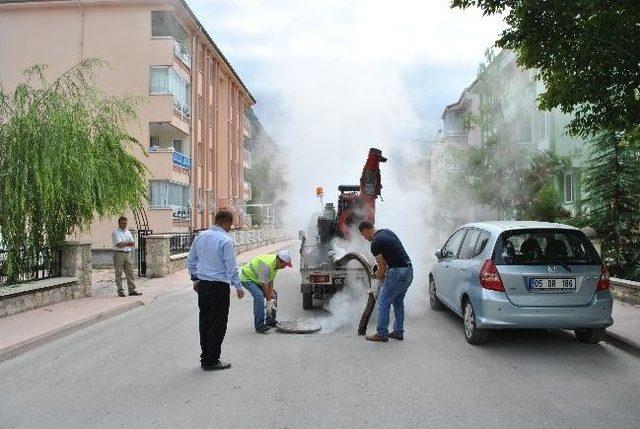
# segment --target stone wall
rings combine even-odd
[[[640,282],[633,281],[616,278],[611,278],[611,290],[615,298],[620,300],[631,304],[640,305]]]
[[[146,276],[150,278],[163,277],[185,268],[186,266],[187,253],[183,253],[174,255],[170,255],[170,234],[163,234],[161,235],[151,235],[146,237]],[[260,230],[243,230],[231,231],[230,234],[234,240],[237,254],[269,244],[286,239],[286,234],[282,231],[273,229],[269,230],[258,229]]]
[[[91,295],[91,243],[66,242],[62,247],[61,277],[34,281],[21,284],[0,287],[0,317],[6,316],[68,300],[82,298]]]

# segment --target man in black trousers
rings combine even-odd
[[[232,237],[228,233],[233,223],[233,214],[227,210],[221,210],[216,213],[214,226],[198,234],[193,241],[188,257],[188,267],[194,287],[198,294],[200,342],[201,348],[201,366],[204,371],[220,370],[231,368],[231,363],[220,362],[221,346],[226,333],[230,301],[230,285],[235,287],[239,300],[245,295],[239,278],[234,243]]]

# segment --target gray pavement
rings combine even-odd
[[[255,334],[252,329],[251,298],[233,299],[223,357],[234,363],[232,370],[204,373],[199,369],[196,297],[185,278],[185,287],[152,303],[100,323],[0,364],[0,428],[29,427],[200,427],[223,428],[369,428],[484,427],[638,428],[640,420],[640,359],[606,344],[591,346],[578,343],[569,333],[517,331],[497,333],[486,346],[474,347],[465,343],[460,321],[449,313],[428,311],[408,322],[405,342],[370,343],[357,336],[353,327],[330,333],[309,335]],[[280,318],[319,317],[322,311],[306,312],[301,308],[297,271],[281,272],[276,282],[280,298]],[[424,279],[416,279],[415,288],[425,284]]]

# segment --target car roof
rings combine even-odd
[[[579,230],[573,226],[557,223],[530,221],[486,221],[484,222],[477,222],[464,225],[462,227],[472,227],[484,229],[494,233],[501,233],[508,230],[527,229],[558,229]]]

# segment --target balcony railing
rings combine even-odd
[[[191,113],[191,109],[189,104],[184,102],[181,102],[174,94],[173,98],[174,100],[173,104],[175,112],[182,118],[180,119],[188,120],[190,119]]]
[[[176,58],[177,58],[190,69],[191,69],[192,62],[190,54],[186,51],[181,43],[176,40],[175,42],[174,40],[174,53]]]
[[[173,164],[179,167],[186,169],[191,169],[191,166],[192,162],[190,157],[182,153],[178,152],[173,152],[172,157]]]

